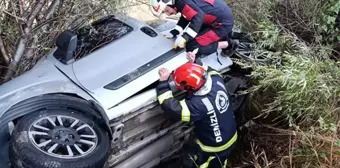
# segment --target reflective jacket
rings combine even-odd
[[[158,100],[163,111],[175,119],[187,122],[194,122],[195,127],[194,131],[197,137],[197,142],[203,151],[212,153],[224,151],[234,143],[237,138],[236,125],[231,103],[222,78],[219,73],[209,68],[205,68],[208,72],[208,80],[202,88],[185,99],[179,101],[174,98],[167,82],[161,82],[157,88]]]
[[[234,18],[231,10],[224,0],[177,0],[174,6],[177,11],[181,13],[181,16],[174,30],[180,31],[174,34],[176,35],[180,32],[183,31],[190,21],[187,31],[183,32],[183,37],[188,41],[196,37],[200,30],[203,24],[211,25],[214,28],[219,28],[223,31],[232,31],[224,29],[232,29],[234,22]]]

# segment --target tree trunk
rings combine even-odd
[[[6,48],[3,41],[2,37],[0,36],[0,51],[4,60],[6,65],[8,65],[10,61],[10,59],[7,53]],[[0,35],[1,35],[1,29],[0,31]]]
[[[26,24],[20,26],[24,27],[23,30],[22,34],[16,48],[15,54],[14,54],[12,62],[8,65],[8,70],[7,68],[4,74],[4,81],[2,82],[5,82],[12,78],[12,77],[14,73],[17,68],[18,64],[24,53],[26,46],[27,41],[31,31],[33,24],[34,21],[36,17],[41,11],[45,2],[45,0],[39,0],[33,8],[32,7],[33,10],[28,18]]]
[[[26,44],[27,39],[25,38],[21,38],[18,43],[17,48],[16,46],[16,51],[13,58],[12,62],[8,65],[8,69],[6,69],[4,76],[4,82],[10,79],[13,75],[22,56],[25,50]]]

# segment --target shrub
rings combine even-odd
[[[114,13],[115,12],[124,12],[126,6],[132,6],[142,2],[137,1],[109,0],[96,1],[80,0],[69,1],[55,0],[41,0],[37,1],[25,0],[18,1],[4,0],[0,2],[0,7],[2,11],[0,15],[0,79],[4,78],[4,81],[0,80],[0,84],[32,68],[38,60],[51,50],[55,45],[55,39],[61,32],[67,29],[74,30],[89,23],[89,21],[97,19]]]
[[[262,0],[256,1],[243,0],[239,1],[228,1],[232,8],[239,27],[250,34],[256,41],[256,46],[253,55],[265,57],[270,63],[265,65],[237,60],[245,67],[250,67],[254,70],[251,75],[254,86],[249,90],[251,94],[250,101],[260,110],[261,114],[257,120],[262,123],[268,123],[267,114],[277,119],[284,119],[287,127],[280,128],[276,125],[266,125],[250,127],[250,131],[247,143],[252,148],[250,158],[248,157],[245,162],[253,162],[255,167],[340,167],[339,159],[340,141],[339,137],[340,123],[340,66],[340,62],[330,59],[335,53],[333,49],[338,42],[338,30],[335,26],[336,18],[339,13],[339,1],[333,0],[328,1],[306,0],[294,0],[276,1]],[[283,143],[282,136],[288,137]],[[281,142],[273,145],[273,141]],[[255,134],[256,130],[262,131]],[[263,126],[267,129],[259,129]],[[279,150],[271,150],[275,147]]]
[[[253,65],[254,70],[252,74],[253,79],[257,81],[257,85],[254,86],[252,90],[253,92],[260,89],[265,90],[275,90],[277,96],[273,98],[273,102],[269,103],[263,111],[266,112],[278,111],[287,118],[297,120],[300,124],[306,120],[316,120],[320,117],[328,118],[337,121],[338,119],[336,115],[339,111],[340,79],[340,71],[339,62],[335,62],[320,54],[329,53],[329,49],[327,53],[327,48],[315,49],[311,49],[300,41],[294,41],[292,46],[295,46],[293,51],[284,51],[279,54],[281,57],[281,64],[269,65]]]

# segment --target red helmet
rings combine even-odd
[[[172,75],[173,80],[177,87],[182,90],[186,90],[193,91],[197,90],[205,83],[206,75],[207,74],[204,68],[201,66],[197,64],[193,63],[185,63],[176,69]]]

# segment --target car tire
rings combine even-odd
[[[43,110],[29,114],[23,117],[18,123],[12,134],[9,146],[9,151],[10,161],[13,168],[102,168],[106,161],[110,148],[110,142],[108,134],[101,128],[97,122],[92,120],[85,114],[70,108],[60,108],[53,106],[53,108],[47,108]]]

